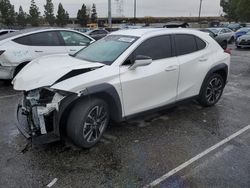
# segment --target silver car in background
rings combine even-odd
[[[250,30],[246,35],[240,36],[236,41],[236,47],[239,48],[250,47]]]
[[[221,46],[224,49],[226,49],[228,44],[232,43],[233,41],[234,43],[235,37],[235,32],[231,30],[228,28],[203,28],[205,29],[200,29],[200,31],[206,32],[210,34],[210,36],[216,40]]]

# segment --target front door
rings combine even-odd
[[[122,89],[123,97],[123,104],[126,117],[127,116],[145,111],[165,105],[171,103],[175,102],[177,94],[177,87],[179,72],[179,66],[177,58],[173,56],[171,44],[171,37],[167,35],[165,36],[160,36],[151,38],[142,43],[130,56],[120,68],[120,77]],[[130,70],[129,67],[134,60],[137,55],[141,55],[150,57],[154,60],[150,65],[138,67],[134,70]]]

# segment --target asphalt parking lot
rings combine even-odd
[[[82,150],[69,143],[56,143],[40,146],[33,145],[18,132],[16,125],[15,113],[17,102],[20,97],[20,93],[14,92],[11,87],[0,81],[0,187],[44,187],[53,182],[53,187],[126,187],[130,188],[146,186],[160,177],[202,153],[211,147],[240,130],[250,125],[250,49],[244,50],[237,50],[232,45],[231,77],[220,102],[216,106],[209,108],[202,108],[195,102],[191,102],[139,119],[110,126],[100,144],[89,150]],[[213,149],[201,158],[190,163],[184,168],[178,170],[167,178],[162,179],[157,187],[198,187],[223,187],[242,188],[250,186],[250,128],[219,147]]]

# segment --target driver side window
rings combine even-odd
[[[172,57],[172,51],[171,38],[169,35],[165,35],[163,36],[159,36],[151,38],[145,41],[141,44],[137,48],[129,57],[125,62],[124,65],[129,65],[133,63],[135,59],[135,57],[139,55],[146,56],[152,58],[153,62],[155,60],[163,59],[167,58]]]

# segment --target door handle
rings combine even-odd
[[[176,65],[171,65],[173,66],[169,66],[164,70],[168,72],[170,71],[173,71],[178,69],[178,66]]]
[[[77,50],[73,49],[70,49],[71,52],[75,52]]]
[[[35,50],[36,53],[42,53],[44,51]]]
[[[205,57],[202,57],[198,60],[201,62],[207,61],[209,59]]]

